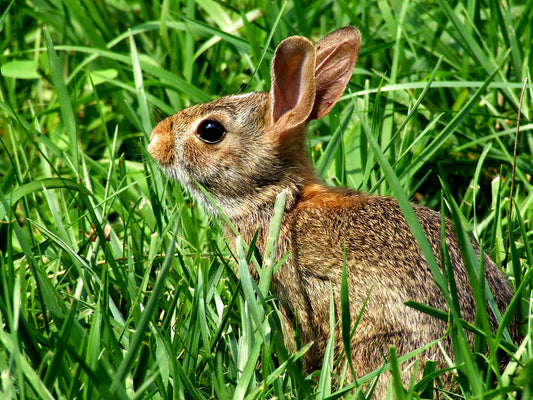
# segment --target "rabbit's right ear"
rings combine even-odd
[[[272,122],[280,132],[285,132],[307,121],[310,114],[313,109],[315,96],[315,49],[312,43],[306,38],[294,36],[286,39],[279,44],[275,52],[271,68],[271,76],[272,84],[270,93]]]
[[[316,45],[316,91],[314,108],[309,119],[318,119],[324,117],[334,106],[344,91],[351,77],[359,52],[361,39],[359,31],[356,27],[346,26],[332,32],[319,41]]]

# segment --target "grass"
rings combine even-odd
[[[305,346],[290,354],[283,345],[275,301],[269,291],[269,272],[278,267],[267,253],[262,259],[243,244],[231,255],[218,223],[192,204],[180,187],[162,175],[145,150],[151,128],[162,118],[192,104],[228,94],[269,88],[269,62],[276,44],[293,33],[317,39],[333,29],[350,23],[360,28],[363,39],[360,57],[346,94],[328,117],[310,124],[309,153],[323,177],[330,183],[398,197],[409,215],[408,199],[442,210],[463,230],[478,239],[509,277],[517,293],[511,310],[502,316],[501,329],[492,337],[483,323],[484,301],[478,324],[466,328],[478,332],[474,351],[464,345],[460,318],[451,316],[459,393],[449,398],[529,398],[533,388],[532,308],[533,176],[533,87],[531,83],[533,2],[527,1],[390,1],[364,2],[295,0],[286,3],[261,0],[218,2],[213,0],[148,2],[35,0],[26,2],[3,2],[0,13],[0,398],[46,398],[307,399],[362,398],[364,391],[351,389],[374,378],[381,369],[346,388],[335,384],[330,367],[337,362],[330,348],[318,382],[302,373],[301,359]],[[390,394],[401,399],[428,397],[439,373],[430,363],[424,367],[424,377],[406,388],[401,385],[399,363],[406,360],[391,349],[388,368],[395,379]],[[512,347],[504,330],[515,311],[521,319],[525,340]],[[505,346],[513,357],[500,373],[497,358],[480,355],[486,342],[492,350]],[[247,266],[250,259],[267,267],[259,283],[251,279]],[[465,261],[474,274],[479,267],[465,243]],[[423,309],[436,317],[449,318],[435,310]],[[435,269],[436,281],[449,277]],[[450,284],[450,305],[455,296]]]

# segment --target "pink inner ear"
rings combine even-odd
[[[277,78],[277,85],[274,87],[276,100],[273,112],[274,122],[276,122],[284,115],[291,110],[301,101],[303,89],[301,84],[302,78],[302,72],[301,68],[303,56],[302,53],[294,56],[281,59],[277,65],[277,69],[282,72]],[[281,88],[285,88],[285,90],[281,90]]]
[[[271,74],[272,78],[271,97],[271,111],[272,121],[277,127],[279,132],[283,131],[288,132],[293,128],[306,122],[314,104],[315,86],[315,50],[313,45],[308,39],[301,37],[292,37],[283,41],[277,48],[272,63]]]

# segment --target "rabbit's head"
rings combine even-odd
[[[352,27],[345,27],[333,32],[314,45],[305,37],[290,37],[279,44],[274,55],[271,68],[271,93],[254,93],[223,97],[209,103],[195,105],[163,120],[154,128],[148,149],[167,174],[181,183],[209,210],[214,211],[211,201],[206,198],[198,185],[202,185],[229,217],[239,216],[270,203],[283,188],[298,190],[313,173],[304,152],[305,128],[309,120],[323,117],[331,110],[343,92],[350,78],[359,51],[360,39],[359,31]]]

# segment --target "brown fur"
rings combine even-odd
[[[272,284],[286,329],[286,343],[293,347],[294,325],[297,318],[303,343],[313,341],[315,347],[305,355],[305,368],[310,372],[320,367],[329,336],[330,287],[333,291],[336,313],[340,311],[340,285],[345,250],[351,317],[357,316],[371,291],[367,305],[351,343],[356,377],[366,374],[383,365],[382,350],[386,355],[389,346],[396,346],[399,355],[403,355],[445,335],[447,324],[403,305],[406,300],[414,300],[442,310],[448,310],[444,299],[400,209],[396,200],[327,186],[318,179],[305,154],[305,129],[307,120],[326,115],[340,96],[351,74],[359,49],[359,32],[354,28],[343,28],[327,36],[314,47],[307,39],[299,37],[290,38],[278,45],[272,67],[272,92],[226,97],[179,112],[161,122],[153,131],[149,151],[169,175],[179,181],[206,207],[214,213],[215,209],[198,188],[195,181],[204,186],[248,243],[259,228],[258,247],[263,252],[276,194],[285,189],[288,193],[281,229],[277,259],[290,252],[290,259],[273,275]],[[446,222],[446,242],[454,268],[463,317],[473,323],[475,304],[452,225]],[[434,211],[415,205],[414,209],[433,249],[436,259],[440,262],[441,216]],[[500,309],[504,311],[512,296],[512,290],[495,264],[485,256],[487,280]],[[205,143],[196,135],[199,124],[206,119],[217,119],[225,128],[225,136],[219,143]],[[434,347],[423,353],[419,360],[437,359],[443,366],[443,355]],[[374,397],[384,398],[387,388],[387,379],[381,378]],[[335,352],[339,355],[343,347],[340,332],[335,333]],[[227,228],[229,242],[234,243],[234,233]],[[450,341],[445,339],[443,345],[450,355]]]

